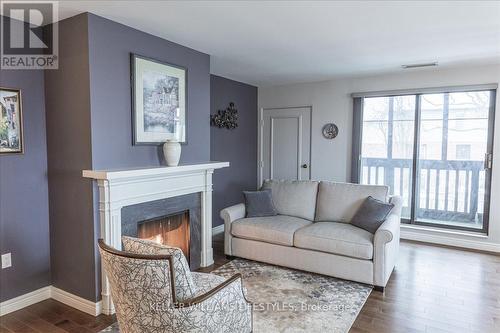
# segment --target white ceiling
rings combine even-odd
[[[60,19],[68,17],[87,11],[206,53],[211,55],[211,73],[261,86],[332,79],[341,76],[353,76],[402,71],[401,64],[438,61],[440,66],[447,67],[480,64],[500,63],[500,2],[496,1],[60,1]]]

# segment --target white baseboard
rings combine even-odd
[[[0,316],[2,316],[15,311],[50,298],[51,296],[51,287],[47,286],[20,296],[10,299],[0,303]]]
[[[212,228],[212,235],[214,236],[219,234],[224,233],[224,224],[222,224],[218,226]]]
[[[94,316],[98,316],[102,311],[101,306],[101,302],[93,302],[70,293],[52,286],[51,289],[51,298],[56,300],[69,306],[81,311]]]
[[[415,229],[405,228],[401,227],[401,239],[411,240],[435,244],[444,245],[463,248],[491,252],[500,253],[500,244],[491,243],[477,240],[454,237],[453,238],[453,234],[449,234],[444,233],[440,234],[434,234],[427,232]]]
[[[97,317],[102,311],[101,306],[101,302],[93,302],[67,292],[52,286],[48,286],[0,303],[0,316],[19,310],[23,308],[50,298],[58,301],[78,310]]]

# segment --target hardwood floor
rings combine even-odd
[[[390,279],[384,294],[373,291],[353,325],[351,332],[485,332],[500,332],[500,256],[435,246],[412,242],[402,242],[398,264]]]
[[[29,333],[33,332],[54,333],[87,333],[98,332],[112,324],[115,320],[115,316],[110,316],[102,315],[95,317],[74,309],[70,307],[51,299],[49,299],[4,316],[0,317],[0,333]]]
[[[352,327],[351,333],[404,332],[450,332],[454,333],[471,332],[500,332],[500,256],[402,241],[399,262],[383,294],[379,292],[373,291]],[[41,332],[74,332],[98,332],[109,325],[115,320],[114,316],[103,316],[93,317],[53,300],[46,300],[0,318],[0,333]],[[223,254],[223,236],[219,235],[214,238],[214,258],[215,264],[199,271],[210,272],[228,261]]]

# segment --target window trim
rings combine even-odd
[[[419,95],[423,94],[444,93],[467,92],[477,91],[496,90],[498,89],[498,83],[489,83],[487,84],[468,85],[450,86],[433,87],[423,88],[401,89],[392,90],[376,91],[362,92],[352,93],[350,97],[354,98],[377,97],[385,97],[407,95]]]

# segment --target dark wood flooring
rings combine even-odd
[[[399,260],[384,293],[373,291],[356,320],[350,332],[364,332],[450,332],[454,333],[471,332],[500,333],[500,256],[489,254],[403,241],[401,245]]]
[[[373,291],[353,325],[351,333],[401,332],[445,332],[456,333],[469,332],[500,333],[500,256],[435,246],[411,242],[402,242],[398,265],[393,273],[384,293]],[[43,332],[57,333],[72,332],[98,332],[115,321],[114,315],[93,317],[53,300],[47,300],[9,314],[0,318],[0,333]],[[200,270],[208,273],[227,262],[223,254],[223,239],[221,235],[214,237],[214,265]]]
[[[74,309],[70,307],[51,299],[49,299],[30,306],[15,312],[0,317],[0,333],[29,333],[33,332],[54,333],[89,333],[98,332],[112,324],[115,320],[115,316],[110,316],[102,315],[95,317]]]

